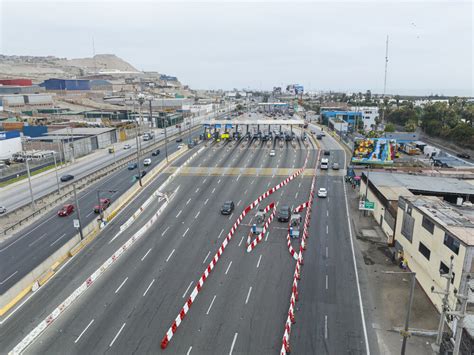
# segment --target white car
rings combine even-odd
[[[129,144],[125,144],[123,148],[124,149],[126,150],[131,148],[131,145]]]
[[[184,145],[182,144],[178,144],[177,149],[181,149]]]
[[[6,207],[2,206],[0,206],[0,215],[3,214],[5,214],[7,211]]]
[[[144,166],[148,166],[151,165],[151,160],[150,158],[146,158],[145,160],[144,158],[143,164]]]
[[[323,198],[327,197],[327,193],[328,193],[326,188],[319,188],[317,195],[318,193],[318,197]]]
[[[275,150],[272,149],[269,154],[271,156],[275,156],[276,152],[275,154]]]

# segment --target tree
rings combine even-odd
[[[388,132],[395,132],[395,126],[391,123],[390,123],[385,126],[385,130],[383,131]]]

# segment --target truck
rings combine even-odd
[[[145,132],[143,135],[143,140],[146,141],[152,140],[154,137],[153,132]]]

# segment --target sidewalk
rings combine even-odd
[[[369,287],[365,291],[370,301],[365,305],[373,324],[367,324],[368,330],[372,328],[376,335],[380,354],[396,354],[400,353],[402,338],[396,329],[403,328],[408,305],[411,281],[410,275],[393,275],[381,273],[384,271],[402,272],[400,268],[392,262],[387,244],[387,237],[371,215],[366,217],[358,210],[359,188],[353,189],[347,184],[350,213],[358,248],[363,255],[364,267]],[[419,330],[423,334],[436,333],[439,319],[439,315],[427,296],[417,283],[415,291],[409,326],[411,330]],[[436,339],[432,336],[412,335],[407,341],[407,354],[432,354],[430,343]]]

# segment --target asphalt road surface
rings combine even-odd
[[[277,174],[284,168],[301,168],[307,152],[299,140],[296,149],[285,143],[283,148],[276,147],[276,157],[269,156],[269,147],[241,141],[237,143],[213,144],[192,161],[191,166],[210,169],[208,174],[179,175],[166,187],[167,192],[178,191],[160,217],[140,240],[27,349],[27,353],[159,353],[162,337],[180,310],[199,277],[215,253],[240,212],[261,194],[285,178]],[[186,318],[164,352],[184,354],[270,354],[279,352],[288,308],[295,262],[291,257],[286,246],[287,223],[272,222],[266,238],[250,253],[246,253],[245,242],[255,210],[246,217],[197,297]],[[315,199],[310,232],[300,286],[300,301],[297,305],[296,323],[293,327],[291,345],[294,353],[365,353],[364,336],[361,329],[361,318],[350,250],[348,229],[344,206],[343,180],[344,170],[321,172],[317,184],[329,188],[329,199]],[[131,206],[126,208],[89,247],[74,258],[44,287],[7,320],[0,329],[0,349],[10,350],[137,230],[146,222],[159,206],[155,201],[126,232],[116,237],[120,226],[137,207]],[[262,208],[272,201],[296,206],[308,200],[311,176],[300,176],[261,203]],[[233,216],[224,216],[218,211],[225,200],[233,200],[236,206]],[[331,159],[344,166],[343,151],[331,151]],[[309,171],[316,163],[317,150],[310,148]],[[245,168],[261,168],[255,176],[245,176]],[[156,189],[161,182],[158,178],[148,189]],[[242,168],[237,174],[232,167]]]

